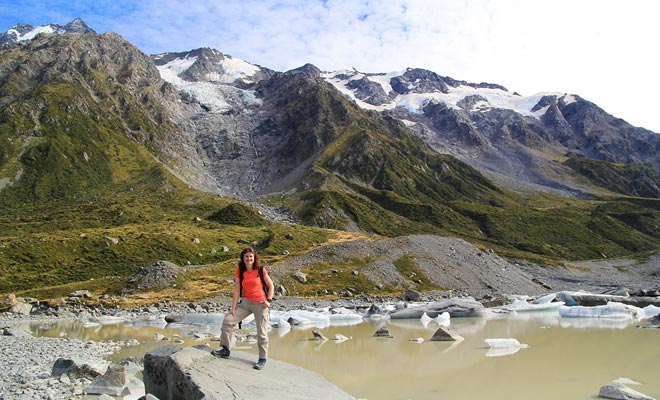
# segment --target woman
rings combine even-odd
[[[267,326],[269,319],[269,314],[268,310],[273,300],[274,285],[265,268],[261,267],[259,257],[256,251],[251,248],[246,248],[241,253],[238,269],[235,274],[235,284],[231,308],[225,315],[222,326],[221,335],[221,348],[212,353],[225,359],[229,357],[234,326],[251,314],[254,314],[257,329],[259,358],[254,368],[260,370],[265,366],[267,360],[268,346]]]

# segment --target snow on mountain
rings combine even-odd
[[[35,27],[29,31],[24,33],[19,32],[17,29],[9,29],[7,32],[8,35],[13,35],[16,41],[18,42],[31,40],[39,34],[44,33],[48,34],[57,33],[56,29],[49,25],[39,26]]]
[[[234,108],[232,104],[240,103],[244,107],[248,107],[261,104],[260,100],[256,98],[254,91],[234,87],[229,85],[239,80],[246,81],[259,71],[258,67],[236,58],[225,57],[219,64],[221,72],[213,71],[205,74],[206,81],[189,81],[180,77],[198,61],[199,57],[186,55],[175,58],[162,65],[157,65],[162,79],[172,84],[181,92],[190,96],[211,111],[225,112]],[[156,60],[164,55],[155,56]]]
[[[547,106],[533,111],[535,107],[544,96],[556,96],[567,104],[575,101],[574,96],[557,92],[543,92],[528,96],[521,96],[500,88],[481,87],[465,84],[454,86],[449,85],[447,92],[437,90],[422,92],[416,91],[414,82],[409,84],[406,93],[401,94],[394,90],[391,84],[392,79],[403,75],[404,71],[393,72],[384,74],[367,74],[352,70],[347,71],[325,72],[321,76],[341,92],[353,100],[360,106],[365,109],[380,111],[389,110],[399,107],[403,107],[414,113],[422,113],[424,107],[430,103],[443,103],[454,109],[462,109],[459,103],[468,97],[473,97],[480,100],[469,102],[471,106],[465,111],[476,112],[484,112],[492,108],[507,109],[515,111],[525,116],[540,118],[547,110]],[[349,87],[352,81],[365,80],[376,83],[381,86],[390,100],[381,104],[372,104],[357,96],[357,90]]]
[[[64,26],[56,24],[50,24],[37,26],[33,26],[28,24],[18,24],[3,33],[0,33],[0,44],[11,42],[19,42],[30,41],[40,34],[54,34],[77,33],[97,33],[86,24],[82,19],[76,18]]]

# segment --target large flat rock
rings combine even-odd
[[[144,380],[146,393],[150,393],[162,400],[204,399],[208,400],[225,399],[273,399],[292,400],[322,399],[355,399],[321,376],[303,368],[270,358],[265,368],[259,371],[252,368],[257,357],[253,354],[233,351],[230,359],[222,359],[211,355],[208,348],[165,346],[146,353],[144,359]]]

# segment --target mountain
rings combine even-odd
[[[541,93],[531,96],[521,96],[498,85],[484,83],[476,84],[441,76],[433,72],[419,69],[407,69],[406,71],[386,74],[366,74],[354,70],[323,74],[327,80],[365,109],[371,109],[404,121],[409,128],[440,152],[451,154],[485,173],[499,184],[515,190],[526,189],[549,191],[570,196],[581,196],[595,189],[575,179],[575,173],[561,163],[568,157],[586,158],[621,164],[649,164],[656,173],[660,170],[660,135],[645,129],[634,127],[622,120],[614,117],[577,95],[558,93]]]
[[[417,69],[394,74],[326,73],[309,64],[286,72],[274,71],[207,48],[148,56],[116,34],[44,34],[25,41],[4,44],[0,52],[0,243],[0,265],[7,266],[0,286],[25,287],[40,279],[52,284],[107,276],[109,270],[123,277],[159,257],[182,263],[211,264],[232,256],[213,250],[231,243],[253,243],[266,255],[279,255],[290,247],[301,251],[331,234],[311,227],[374,233],[389,236],[424,233],[458,236],[509,256],[553,262],[557,260],[636,255],[660,249],[656,164],[653,133],[630,126],[574,95],[544,95],[526,99],[494,84],[471,84]],[[294,225],[264,223],[252,208],[231,205],[247,201],[265,210],[286,211],[302,224]],[[250,225],[227,224],[250,214]],[[545,193],[539,189],[560,191],[567,198]],[[293,229],[303,239],[284,239]],[[625,157],[630,167],[612,168]],[[585,155],[600,161],[590,165]]]
[[[70,33],[95,34],[96,32],[91,28],[80,18],[76,18],[64,26],[56,24],[50,24],[38,26],[34,26],[27,24],[18,24],[4,33],[0,33],[0,45],[7,43],[13,43],[31,40],[39,34],[59,34]]]

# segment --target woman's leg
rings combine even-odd
[[[250,314],[253,312],[248,309],[243,307],[242,301],[237,305],[234,316],[229,315],[225,315],[222,325],[220,342],[222,346],[229,348],[231,347],[233,336],[233,329],[236,324],[246,318]]]
[[[267,328],[269,320],[269,308],[264,308],[262,303],[252,303],[251,307],[255,317],[256,326],[257,330],[258,348],[259,352],[259,359],[267,359],[268,353],[268,347],[269,343],[267,331]]]

